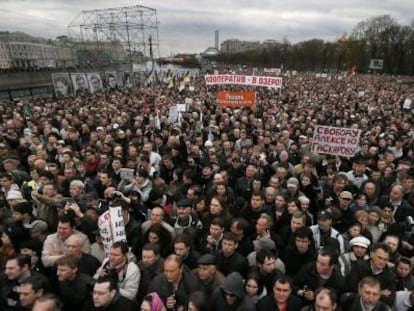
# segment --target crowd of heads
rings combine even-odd
[[[311,72],[284,76],[282,89],[223,86],[206,87],[202,76],[190,80],[184,89],[179,90],[165,86],[122,88],[70,97],[25,99],[0,106],[0,224],[2,246],[0,260],[5,280],[19,280],[21,297],[15,302],[36,309],[47,305],[50,310],[59,310],[69,298],[44,284],[45,280],[29,271],[37,271],[53,284],[75,280],[83,271],[85,254],[92,254],[99,264],[84,298],[96,307],[107,307],[110,302],[122,299],[142,303],[141,310],[161,310],[164,305],[169,309],[180,306],[192,311],[208,309],[207,301],[214,298],[217,304],[222,299],[228,305],[249,307],[248,297],[261,311],[268,306],[265,297],[271,295],[280,306],[294,303],[290,297],[295,297],[301,305],[314,305],[315,310],[335,310],[337,305],[352,306],[352,299],[360,299],[367,307],[379,305],[379,299],[390,306],[394,303],[396,290],[412,290],[414,286],[411,270],[414,245],[414,121],[409,99],[414,97],[410,80],[406,77],[334,74],[321,78]],[[352,157],[312,153],[313,132],[316,125],[335,126],[362,130],[358,152]],[[114,206],[119,206],[125,229],[126,242],[116,242],[106,250],[98,218]],[[256,91],[256,104],[250,108],[221,107],[216,104],[216,97],[219,90]],[[368,261],[374,276],[355,273],[355,262]],[[376,276],[391,270],[394,287],[386,289]],[[324,280],[336,279],[335,284],[328,282],[314,283],[301,276],[308,269]],[[184,294],[180,284],[194,282],[202,285]],[[174,293],[166,293],[153,285],[173,284]],[[185,109],[177,114],[173,113],[175,104],[185,104]],[[356,296],[339,296],[352,291]]]

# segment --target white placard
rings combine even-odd
[[[408,98],[407,97],[404,101],[403,105],[403,109],[407,109],[407,110],[411,109],[411,106],[412,100]]]

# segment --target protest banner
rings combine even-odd
[[[359,148],[359,141],[361,133],[361,130],[358,129],[334,127],[330,126],[316,125],[313,134],[313,139],[311,149],[312,152],[350,157],[354,156],[358,152]]]
[[[126,241],[126,237],[125,228],[121,212],[121,207],[111,207],[101,215],[98,220],[98,226],[100,234],[103,244],[105,254],[109,254],[110,249],[113,243],[119,241]]]
[[[238,85],[244,85],[253,86],[266,87],[274,89],[278,89],[282,87],[282,78],[278,77],[268,76],[256,76],[236,75],[224,74],[222,75],[205,75],[205,81],[207,86],[212,85],[225,85],[229,84]]]
[[[236,108],[243,107],[251,107],[255,105],[256,92],[234,92],[222,91],[218,93],[217,103],[219,107],[229,107]]]

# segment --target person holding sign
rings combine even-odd
[[[139,268],[135,263],[128,260],[129,247],[125,242],[119,241],[112,244],[108,257],[103,261],[101,266],[98,269],[94,276],[95,279],[102,277],[108,276],[116,279],[118,284],[120,295],[132,301],[135,299],[138,291],[141,275]]]

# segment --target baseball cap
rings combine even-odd
[[[36,252],[38,254],[36,255],[41,255],[42,249],[42,242],[38,239],[30,239],[25,241],[20,244],[20,249],[24,249],[24,248],[32,250]]]
[[[297,178],[293,177],[292,177],[288,179],[287,184],[288,189],[289,187],[293,187],[297,188],[299,187],[299,183]]]
[[[212,254],[204,254],[198,259],[197,264],[200,265],[215,265],[216,261],[216,257]]]
[[[263,249],[274,250],[275,248],[275,242],[272,240],[268,238],[261,238],[263,239],[255,240],[253,242],[255,250],[257,248]]]
[[[351,192],[347,191],[343,191],[341,192],[339,197],[342,199],[347,199],[352,200],[353,198],[353,196]]]
[[[318,214],[317,216],[319,216],[316,218],[321,219],[332,219],[332,216],[330,212],[326,210],[321,210]]]
[[[39,232],[43,233],[47,232],[48,228],[48,226],[46,222],[42,220],[35,220],[29,224],[25,224],[24,227],[27,229],[31,229],[29,230]]]
[[[189,207],[191,208],[192,206],[192,202],[188,199],[187,199],[183,198],[185,199],[180,199],[176,204],[176,206]]]

